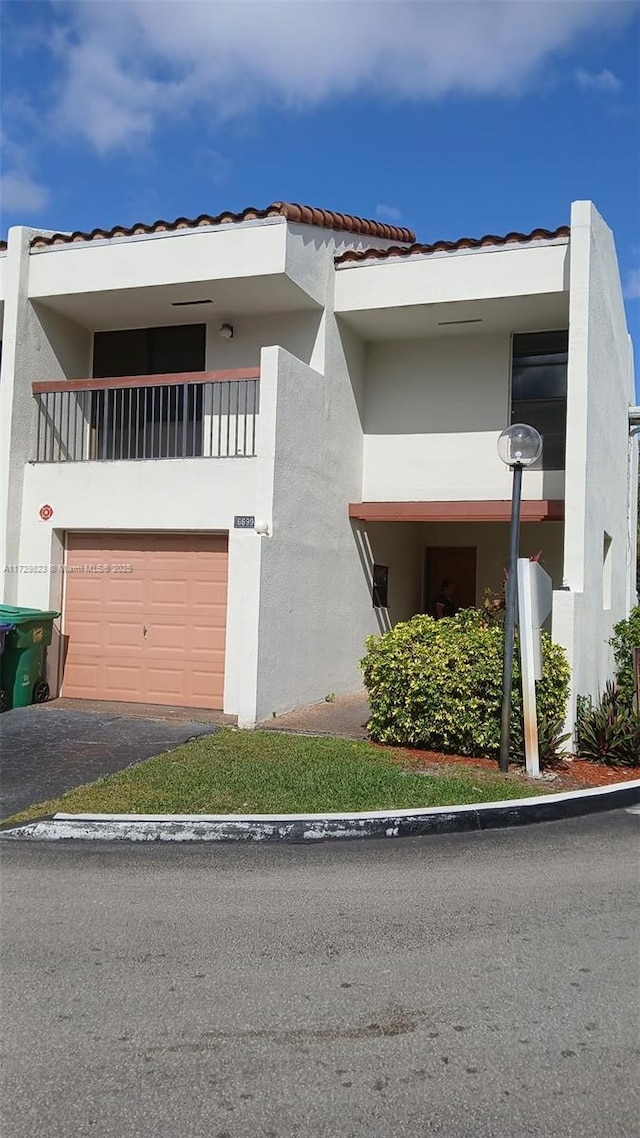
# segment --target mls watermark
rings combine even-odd
[[[133,565],[129,563],[90,563],[77,565],[60,565],[32,564],[10,565],[4,567],[5,574],[48,574],[63,573],[75,575],[89,574],[98,575],[110,574],[114,575],[123,574],[131,574],[135,571]]]

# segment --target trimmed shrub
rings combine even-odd
[[[626,705],[619,688],[614,684],[609,682],[598,706],[594,707],[589,697],[579,697],[577,721],[577,739],[578,753],[581,757],[615,766],[640,766],[640,716]]]
[[[613,648],[614,656],[617,672],[618,701],[629,710],[633,710],[635,693],[633,651],[636,647],[640,647],[640,605],[634,608],[628,618],[619,622],[615,625],[610,643]]]
[[[467,608],[451,618],[438,621],[421,614],[378,637],[371,636],[366,640],[367,654],[361,663],[372,712],[368,727],[372,739],[383,743],[416,747],[471,756],[497,756],[499,752],[504,632],[501,623],[487,620],[481,612]],[[564,651],[542,632],[543,678],[537,685],[537,702],[542,757],[548,760],[557,752],[568,696],[569,670]],[[523,756],[522,704],[519,659],[515,651],[511,721],[511,752],[515,758]]]

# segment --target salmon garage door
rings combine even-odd
[[[226,535],[71,533],[67,535],[64,596],[65,659],[61,694],[70,697],[223,709],[227,592],[228,540]]]

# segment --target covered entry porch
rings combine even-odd
[[[454,603],[460,608],[478,606],[487,590],[497,593],[502,590],[509,553],[510,501],[489,502],[351,503],[349,512],[355,526],[362,561],[369,578],[381,631],[418,613],[434,613],[436,600],[445,578],[454,581]],[[552,580],[554,590],[561,587],[563,575],[564,501],[523,501],[520,537],[520,556],[537,558]]]

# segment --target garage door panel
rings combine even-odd
[[[140,671],[140,662],[123,660],[121,663],[105,663],[104,668],[105,678],[109,684],[113,684],[119,687],[125,686],[131,683],[137,683]]]
[[[216,653],[223,652],[224,654],[226,639],[223,631],[217,631],[209,629],[193,629],[190,640],[190,648],[191,652],[199,656],[203,652],[207,652],[212,651]]]
[[[226,630],[227,575],[227,539],[226,535],[148,534],[82,534],[68,534],[65,622],[68,650],[63,681],[63,694],[77,697],[163,703],[208,708],[222,708]],[[111,572],[86,572],[86,565],[111,565]],[[133,572],[113,572],[115,566],[131,567]]]
[[[148,686],[147,695],[150,702],[166,701],[168,703],[172,702],[175,692],[181,690],[185,686],[181,669],[148,668],[147,677]]]
[[[198,610],[191,628],[192,635],[200,640],[200,636],[211,637],[225,633],[220,627],[221,620],[224,619],[224,609],[221,607],[211,606],[208,611],[202,612]]]
[[[141,654],[144,647],[144,639],[141,625],[137,622],[133,623],[129,621],[117,620],[110,618],[109,623],[104,625],[104,645],[107,651],[121,649],[135,650]]]
[[[67,635],[72,638],[75,644],[90,647],[100,642],[102,630],[102,626],[100,621],[88,617],[83,620],[81,616],[77,616],[73,621],[68,622],[65,630]]]
[[[126,553],[126,560],[129,561],[133,558],[142,561],[147,552],[141,548],[141,540],[146,536],[139,533],[129,535],[118,532],[110,532],[106,531],[102,533],[77,532],[72,535],[73,545],[68,547],[68,559],[72,563],[83,558],[88,561],[87,554],[96,554],[97,561],[106,554],[110,558]]]
[[[103,596],[104,582],[92,575],[86,574],[67,574],[66,583],[67,589],[73,587],[75,597],[77,601],[77,605],[86,605],[91,607],[100,606]]]
[[[71,663],[67,663],[65,670],[65,678],[69,675],[69,681],[79,693],[79,698],[93,698],[92,693],[96,688],[99,683],[99,669],[98,665],[88,660],[84,663],[79,665]]]
[[[153,659],[160,653],[168,651],[184,655],[187,647],[187,630],[183,624],[170,624],[160,625],[154,621],[148,635],[148,652]]]
[[[145,581],[140,577],[112,575],[101,577],[90,575],[67,575],[66,584],[67,594],[71,589],[75,605],[86,605],[99,608],[110,606],[126,608],[138,607],[145,602]]]
[[[191,606],[198,610],[202,609],[206,610],[213,606],[226,609],[227,581],[223,582],[212,582],[208,584],[199,582],[191,588],[190,595]]]
[[[223,695],[223,689],[222,682],[216,677],[209,672],[192,674],[192,686],[191,699],[199,701],[189,705],[195,706],[206,707],[207,705],[204,701],[208,698],[213,685],[214,698],[222,699]]]
[[[188,596],[191,591],[188,580],[168,576],[161,579],[155,578],[151,583],[148,598],[150,603],[162,606],[173,605],[184,607],[188,600]]]
[[[111,606],[129,610],[134,610],[144,605],[146,598],[145,580],[140,576],[126,576],[111,576],[105,585],[102,594],[102,603],[106,606]]]

